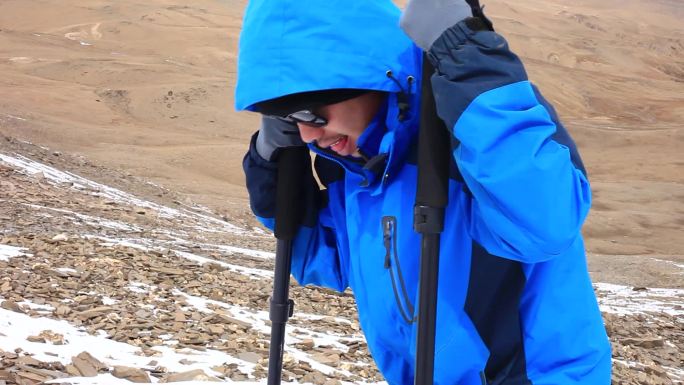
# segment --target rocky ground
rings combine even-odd
[[[266,376],[269,324],[265,311],[271,288],[273,239],[247,219],[218,218],[200,207],[176,200],[173,192],[93,165],[88,161],[6,138],[0,138],[0,247],[14,247],[24,255],[0,259],[0,300],[2,309],[34,317],[62,320],[82,331],[130,346],[140,358],[137,365],[118,365],[109,357],[99,356],[88,349],[69,356],[59,352],[41,356],[26,348],[9,349],[3,339],[11,337],[12,325],[4,324],[0,331],[0,384],[72,383],[67,378],[107,374],[137,382],[170,382],[194,380],[256,381]],[[683,291],[600,284],[596,287],[613,347],[614,371],[613,384],[681,384],[684,379],[684,298]],[[348,293],[338,294],[325,290],[292,286],[291,295],[298,304],[289,330],[284,379],[317,384],[361,383],[382,381],[369,356],[356,319],[353,297]],[[235,358],[203,369],[195,369],[191,358],[180,359],[174,369],[160,364],[163,348],[179,352],[221,352]],[[48,327],[24,338],[49,350],[69,345],[69,340],[57,329]],[[135,185],[140,195],[135,197],[120,190]],[[88,175],[98,183],[76,175]]]
[[[0,218],[3,224],[0,244],[21,247],[28,254],[0,261],[2,308],[31,315],[65,320],[93,334],[105,332],[108,338],[138,347],[142,356],[154,362],[155,347],[173,342],[174,349],[218,350],[255,364],[249,374],[252,379],[264,378],[268,347],[268,322],[239,320],[234,313],[241,309],[259,312],[265,310],[271,287],[272,255],[252,250],[273,250],[272,237],[259,230],[234,225],[215,218],[197,208],[193,210],[178,202],[171,208],[139,200],[97,184],[84,185],[81,179],[66,180],[68,174],[56,175],[47,170],[25,173],[0,161]],[[293,286],[291,293],[297,304],[296,316],[292,319],[292,356],[285,360],[285,378],[332,384],[334,379],[358,382],[382,379],[372,365],[355,320],[352,295]],[[75,356],[70,364],[39,362],[20,351],[1,351],[0,381],[23,384],[40,382],[46,379],[92,374],[113,369],[89,355]],[[31,337],[29,341],[50,344],[67,344],[56,330],[47,330]],[[213,368],[215,378],[247,379],[247,374],[237,369],[237,365]],[[37,149],[32,152],[44,164],[64,162],[63,155]],[[180,381],[164,368],[151,364],[146,373],[161,380]],[[321,346],[314,343],[319,333],[339,336],[339,346]],[[208,314],[189,305],[197,296],[213,301]],[[325,375],[313,368],[310,359],[337,370]],[[295,359],[294,354],[303,354],[306,360]]]

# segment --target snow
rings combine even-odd
[[[641,314],[645,314],[653,312],[664,313],[674,316],[679,316],[684,315],[684,290],[678,289],[671,289],[649,288],[642,290],[635,290],[629,286],[616,285],[607,283],[596,283],[594,286],[599,294],[599,304],[602,312],[611,313],[620,315]]]
[[[273,272],[264,270],[240,266],[216,260],[180,250],[170,250],[175,254],[180,257],[196,262],[199,264],[214,263],[227,268],[232,271],[241,273],[252,278],[273,278]],[[98,236],[90,236],[103,240],[102,246],[112,246],[119,245],[136,248],[141,250],[150,251],[148,250],[166,251],[170,248],[160,247],[155,247],[152,245],[161,243],[157,240],[147,240],[139,241],[143,238],[133,239],[117,239]],[[233,247],[218,245],[214,245],[216,250],[227,248],[234,252],[245,252],[242,254],[261,257],[270,253],[255,250],[251,250]],[[196,243],[201,249],[212,250],[212,247],[207,248],[201,243]]]
[[[95,238],[105,241],[100,245],[108,247],[112,247],[117,245],[134,248],[141,250],[148,251],[150,250],[150,247],[141,244],[135,240],[117,239],[109,238],[100,236],[96,236],[86,235],[85,238]]]
[[[681,264],[673,261],[665,260],[657,258],[650,258],[655,261],[664,263],[669,264],[676,267],[681,270],[679,274],[684,274],[684,264]]]
[[[241,273],[254,279],[265,278],[273,278],[273,272],[259,269],[251,268],[235,265],[190,253],[178,250],[170,250],[175,254],[180,257],[196,262],[199,264],[214,263],[227,268],[232,271]],[[100,239],[104,241],[101,245],[106,246],[112,246],[119,245],[147,251],[151,250],[166,251],[170,249],[163,247],[154,247],[153,244],[160,244],[159,240],[144,240],[140,242],[141,238],[135,239],[117,239],[98,236],[86,236]],[[246,250],[244,254],[254,256],[268,254],[261,251],[236,248],[232,248],[233,251],[240,250]],[[201,243],[197,243],[202,248]]]
[[[107,296],[101,296],[101,300],[103,305],[108,306],[118,304],[116,303],[120,302]]]
[[[69,383],[75,385],[132,385],[130,381],[122,379],[119,379],[108,374],[104,374],[95,378],[83,377],[74,377],[68,378]],[[264,379],[264,380],[257,382],[242,381],[238,382],[227,380],[223,380],[221,383],[232,385],[266,385],[268,380]],[[182,382],[169,382],[169,384],[194,385],[207,385],[209,382],[201,381],[184,381]],[[60,384],[64,383],[65,379],[59,379],[45,382],[47,384]],[[289,384],[297,384],[295,381]]]
[[[26,301],[21,301],[23,302],[18,302],[19,305],[23,305],[42,314],[49,314],[51,313],[55,310],[53,306],[47,305],[42,305],[33,303]]]
[[[109,366],[118,365],[151,369],[158,365],[166,367],[171,371],[181,372],[190,370],[199,369],[210,375],[218,375],[210,367],[226,364],[235,363],[243,370],[250,371],[255,365],[222,352],[208,349],[204,351],[189,350],[180,352],[176,352],[173,348],[163,346],[153,348],[161,353],[157,356],[145,358],[139,348],[128,344],[107,339],[105,333],[95,336],[77,328],[65,321],[41,317],[37,318],[3,309],[0,309],[0,341],[0,348],[11,350],[19,348],[28,353],[32,354],[35,359],[47,362],[59,361],[63,364],[70,364],[72,357],[84,351],[88,352],[94,357]],[[28,341],[27,337],[37,335],[46,329],[60,334],[64,337],[65,345],[55,345]],[[101,375],[94,378],[82,378],[78,383],[91,385],[98,384],[110,384],[115,383],[109,375]],[[146,364],[153,360],[158,362],[154,367]],[[193,364],[180,364],[182,360],[191,361]],[[69,383],[76,383],[70,379]]]
[[[210,249],[213,247],[218,250],[230,253],[235,253],[242,254],[262,259],[275,259],[275,253],[255,250],[225,245],[215,245],[207,244],[202,246],[203,248]]]
[[[31,255],[24,253],[25,248],[16,247],[7,245],[0,244],[0,261],[8,261],[9,258],[18,257],[24,255]]]
[[[103,197],[112,201],[151,209],[157,212],[159,216],[166,218],[183,218],[188,217],[199,220],[203,228],[205,224],[209,228],[213,227],[238,234],[245,234],[245,230],[237,226],[212,217],[185,209],[179,210],[143,200],[123,191],[95,182],[69,172],[64,172],[32,160],[21,155],[11,156],[0,154],[0,161],[15,167],[18,171],[30,176],[41,175],[52,184],[71,184],[72,188],[97,196]]]
[[[215,260],[190,253],[176,250],[174,250],[174,253],[181,257],[197,262],[200,264],[209,263],[215,263],[225,267],[233,271],[241,273],[248,276],[252,277],[273,278],[273,272],[269,271],[235,265]]]
[[[184,297],[189,305],[199,311],[205,313],[214,313],[214,311],[210,309],[209,305],[217,306],[225,309],[229,311],[235,319],[251,324],[254,329],[263,332],[270,333],[270,327],[267,326],[265,321],[268,320],[268,312],[264,311],[259,311],[255,312],[239,306],[232,305],[214,300],[207,299],[200,297],[194,296],[184,293],[177,289],[175,289],[171,293],[178,296]]]
[[[130,291],[136,293],[144,294],[149,292],[151,290],[155,287],[144,283],[136,282],[131,282],[126,288]]]
[[[22,203],[30,208],[52,211],[71,216],[81,220],[87,224],[111,229],[135,232],[139,232],[143,231],[137,226],[114,221],[79,213],[69,210],[53,208],[32,204]],[[78,224],[78,221],[74,222]]]
[[[152,369],[156,366],[164,366],[170,371],[178,372],[199,369],[210,375],[218,375],[210,367],[234,363],[245,373],[251,373],[255,365],[222,352],[209,349],[205,351],[185,350],[179,352],[168,346],[160,346],[153,348],[161,354],[146,358],[141,358],[142,353],[140,349],[131,345],[107,339],[104,332],[94,336],[62,320],[55,320],[43,317],[32,317],[0,308],[0,330],[7,331],[11,329],[11,333],[0,333],[0,348],[20,348],[38,360],[47,362],[58,361],[65,365],[70,363],[73,356],[86,351],[108,366],[120,365],[148,369]],[[209,305],[218,306],[227,310],[238,320],[252,324],[258,330],[266,333],[270,333],[270,327],[265,324],[269,314],[264,311],[252,311],[241,307],[190,295],[174,290],[173,294],[183,296],[192,307],[206,313],[213,313]],[[285,352],[294,358],[307,362],[314,368],[324,373],[338,372],[348,373],[319,363],[304,352],[288,346]],[[26,339],[44,331],[52,331],[62,335],[65,343],[61,345],[31,342]],[[102,374],[92,378],[70,378],[69,383],[87,385],[123,383],[107,374]],[[310,332],[316,344],[330,345],[346,349],[336,337]],[[128,288],[147,292],[155,287],[140,283],[132,283]],[[40,305],[25,301],[20,303],[33,309],[53,310],[52,306]],[[287,340],[292,344],[302,340],[290,335]],[[264,380],[258,382],[240,382],[240,384],[265,384]],[[191,361],[193,364],[182,364],[181,361]],[[47,383],[57,383],[66,379],[61,379]],[[154,360],[157,364],[151,365],[147,364]],[[314,315],[302,315],[306,317],[318,317]],[[306,329],[297,328],[299,332]],[[182,382],[187,385],[192,382]],[[173,341],[166,341],[171,345]]]
[[[214,305],[229,310],[235,319],[251,324],[253,328],[266,334],[270,334],[271,328],[265,323],[269,318],[268,312],[264,311],[254,311],[238,306],[227,304],[222,302],[189,295],[178,290],[174,290],[173,294],[183,296],[190,305],[201,312],[208,313],[213,313],[214,311],[210,309],[208,305]],[[304,361],[309,363],[311,367],[326,374],[337,372],[345,374],[350,374],[346,371],[336,369],[313,360],[308,354],[298,349],[293,348],[291,345],[303,340],[292,334],[293,328],[291,325],[286,325],[288,343],[285,347],[285,352],[300,361]],[[296,327],[299,333],[313,339],[316,345],[328,345],[333,346],[342,351],[347,351],[349,347],[339,342],[339,336],[329,335],[314,332],[301,327]],[[297,312],[293,318],[311,318],[322,317],[315,315],[301,313]],[[360,338],[344,338],[347,340],[355,340]],[[346,319],[339,319],[348,322]]]

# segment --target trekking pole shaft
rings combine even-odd
[[[302,197],[301,192],[304,185],[304,168],[310,165],[308,150],[305,146],[300,148],[284,148],[278,158],[278,175],[276,199],[275,235],[277,239],[273,290],[270,302],[271,338],[269,352],[268,385],[280,385],[284,350],[286,324],[293,311],[294,302],[289,299],[289,288],[292,254],[292,245],[303,215],[301,205]]]
[[[416,372],[414,381],[416,385],[432,385],[434,373],[434,360],[437,304],[438,272],[438,258],[440,243],[439,234],[423,234],[422,246],[423,254],[421,259],[419,288],[420,298],[418,305],[419,316],[417,338]]]
[[[271,340],[269,352],[268,379],[268,385],[280,385],[281,381],[282,364],[284,351],[285,333],[287,319],[291,314],[291,310],[289,298],[289,288],[292,250],[292,242],[289,240],[282,240],[278,239],[277,243],[274,280],[270,314],[271,323]]]
[[[435,70],[424,54],[421,93],[421,115],[418,151],[418,185],[414,210],[414,229],[422,235],[418,309],[418,317],[414,385],[433,385],[437,303],[440,242],[440,235],[444,227],[444,214],[448,199],[449,166],[451,162],[451,137],[443,122],[437,115],[430,79]]]

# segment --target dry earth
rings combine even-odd
[[[240,161],[250,135],[256,126],[256,116],[232,111],[237,39],[244,2],[200,0],[187,4],[166,0],[75,1],[4,0],[0,4],[0,112],[0,149],[19,153],[166,204],[186,207],[199,202],[233,223],[254,224],[248,213]],[[488,12],[527,65],[531,77],[554,104],[580,146],[593,185],[594,205],[584,230],[594,280],[643,287],[684,288],[684,275],[678,266],[684,262],[684,128],[684,7],[678,0],[578,2],[524,0],[510,4],[497,0],[486,3]],[[607,319],[618,357],[651,365],[682,367],[682,320],[661,317],[657,322],[633,316]],[[27,211],[4,202],[3,232],[13,237],[11,241],[32,248],[59,246],[48,241],[68,223],[42,224]],[[24,199],[25,190],[49,202],[38,182],[21,179],[5,168],[0,181],[10,181],[18,189],[11,193],[4,183],[0,193],[5,200]],[[617,384],[667,384],[659,368],[628,370],[616,364]],[[74,207],[100,211],[100,205],[73,198]],[[676,344],[679,350],[673,353],[663,340]],[[661,342],[629,340],[653,337]],[[269,240],[259,240],[260,247],[266,250]],[[26,145],[24,140],[49,149]]]

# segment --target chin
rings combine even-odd
[[[338,154],[342,156],[352,156],[354,155],[356,151],[353,149],[349,148],[345,148],[339,153]]]

